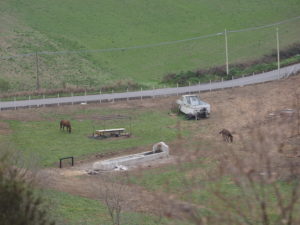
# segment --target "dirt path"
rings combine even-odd
[[[116,197],[117,194],[122,202],[123,207],[125,211],[145,212],[160,216],[168,216],[174,218],[181,219],[187,217],[189,212],[196,208],[201,208],[201,206],[178,200],[175,195],[159,192],[152,192],[142,187],[131,184],[123,184],[119,182],[107,181],[107,174],[103,175],[87,175],[84,170],[70,169],[46,169],[39,172],[39,177],[47,177],[46,182],[44,179],[42,186],[64,192],[67,192],[71,194],[96,200],[101,200],[104,202],[105,198],[103,192],[105,188]],[[108,175],[112,177],[112,174]]]

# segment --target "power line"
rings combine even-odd
[[[283,24],[293,21],[300,19],[300,16],[296,17],[285,20],[271,24],[260,26],[256,27],[248,28],[237,30],[227,31],[231,33],[242,32],[255,30],[267,28]]]
[[[121,51],[135,49],[147,48],[160,46],[174,44],[195,40],[197,40],[211,37],[221,35],[224,33],[215,33],[217,34],[213,34],[195,37],[187,39],[164,42],[139,46],[135,46],[118,48],[99,49],[93,50],[77,50],[69,51],[71,50],[53,52],[47,51],[37,52],[38,55],[61,55],[65,54],[84,53],[89,53],[104,52]],[[6,56],[0,57],[0,59],[9,59],[13,58],[31,56],[33,56],[37,53],[27,53],[25,54],[20,54],[13,56]]]
[[[139,49],[169,45],[185,42],[197,40],[204,39],[217,36],[224,35],[224,32],[220,32],[218,33],[214,33],[212,34],[199,36],[185,39],[172,41],[163,42],[151,44],[137,46],[123,47],[118,48],[96,49],[92,49],[72,50],[58,51],[54,52],[48,51],[35,52],[31,53],[20,54],[12,56],[1,56],[0,59],[9,59],[23,57],[39,55],[62,55],[66,54],[87,53],[94,53],[105,52],[122,51],[135,49]],[[292,18],[271,24],[255,27],[248,28],[237,30],[228,30],[227,33],[233,33],[249,31],[267,28],[274,26],[278,26],[278,25],[286,23],[300,19],[300,15],[296,17]]]

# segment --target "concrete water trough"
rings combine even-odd
[[[143,152],[141,153],[124,156],[96,162],[93,165],[93,169],[96,170],[114,170],[114,169],[119,167],[120,166],[130,167],[131,166],[137,166],[142,164],[143,163],[156,160],[161,160],[159,159],[165,158],[169,156],[169,146],[167,145],[163,142],[160,142],[153,145],[152,151]]]

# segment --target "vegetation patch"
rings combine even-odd
[[[111,82],[110,83],[97,88],[90,85],[86,87],[82,87],[74,85],[69,86],[65,81],[63,85],[63,88],[49,89],[44,88],[33,91],[25,91],[15,92],[7,91],[10,89],[10,85],[8,81],[0,79],[0,97],[2,101],[10,101],[14,100],[14,96],[18,100],[28,99],[29,95],[31,99],[40,98],[44,98],[42,97],[49,98],[58,96],[63,97],[74,95],[84,95],[102,94],[116,92],[120,92],[140,90],[141,88],[145,87],[135,82],[130,80],[126,80]]]
[[[192,184],[196,180],[188,180],[186,174],[192,171],[207,166],[204,159],[199,159],[194,162],[188,162],[169,166],[155,169],[142,171],[139,173],[134,174],[129,177],[129,182],[143,186],[152,191],[158,190],[176,194],[180,195],[188,185]]]
[[[175,84],[184,85],[192,84],[200,82],[207,82],[210,80],[214,81],[222,79],[226,80],[231,79],[233,75],[235,78],[243,76],[248,76],[254,74],[265,72],[273,70],[277,68],[277,51],[273,50],[273,52],[269,54],[265,55],[261,58],[257,60],[241,63],[229,64],[229,74],[227,75],[226,69],[226,65],[213,67],[208,69],[200,69],[193,71],[181,72],[177,74],[168,74],[163,77],[162,83],[177,85]],[[296,63],[300,62],[300,43],[296,43],[280,51],[281,66],[287,66]]]

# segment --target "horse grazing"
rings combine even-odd
[[[68,132],[71,133],[71,125],[70,121],[66,120],[61,120],[60,123],[60,129],[63,129],[63,131],[66,126]]]
[[[223,129],[218,133],[221,134],[222,134],[223,140],[227,142],[233,142],[233,136],[230,131],[227,130],[227,129]]]

